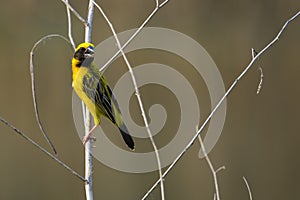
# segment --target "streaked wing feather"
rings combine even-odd
[[[86,94],[96,105],[99,108],[100,112],[114,123],[115,123],[115,118],[113,113],[112,104],[110,99],[111,93],[111,91],[107,85],[105,85],[103,78],[101,74],[92,70],[91,69],[91,74],[84,77],[83,80],[83,89]]]
[[[99,81],[96,89],[96,93],[100,95],[102,97],[98,100],[96,100],[96,104],[99,106],[102,106],[105,110],[107,114],[107,117],[114,123],[116,123],[115,118],[113,111],[112,105],[111,98],[110,98],[112,94],[111,93],[108,85],[105,85],[102,79],[99,80],[101,81]],[[101,78],[103,78],[102,76]]]

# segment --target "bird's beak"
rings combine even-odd
[[[87,48],[85,52],[84,51],[85,56],[90,57],[94,56],[94,50],[91,48]]]

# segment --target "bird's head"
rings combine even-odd
[[[75,51],[74,56],[72,62],[73,65],[74,63],[77,67],[84,66],[89,66],[93,60],[94,58],[94,45],[90,43],[82,43],[78,45]]]

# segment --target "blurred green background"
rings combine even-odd
[[[218,173],[221,199],[248,199],[247,189],[241,177],[246,177],[251,187],[254,199],[299,199],[299,144],[299,106],[300,92],[299,87],[300,17],[290,24],[278,42],[263,55],[259,61],[264,73],[263,87],[260,94],[255,94],[260,76],[257,63],[241,81],[227,99],[227,115],[222,135],[210,155],[211,160],[216,168],[225,165],[227,169]],[[249,62],[251,58],[251,48],[259,50],[273,39],[285,21],[300,9],[300,2],[291,0],[259,1],[255,0],[225,1],[193,0],[170,0],[151,20],[146,26],[163,27],[184,33],[199,42],[210,54],[220,69],[226,89]],[[34,43],[43,36],[52,33],[67,35],[67,18],[64,4],[59,1],[46,1],[30,0],[22,1],[13,0],[2,2],[0,9],[1,72],[0,77],[0,115],[41,144],[49,149],[39,131],[34,115],[31,93],[29,66],[29,53]],[[80,173],[84,175],[84,150],[75,128],[72,115],[71,100],[72,96],[70,63],[73,50],[61,39],[53,39],[39,46],[35,55],[37,94],[41,117],[44,126],[58,150],[61,159]],[[0,199],[12,200],[21,199],[55,199],[74,200],[85,199],[84,184],[78,179],[1,123],[0,125],[0,154],[1,166]],[[198,160],[199,143],[195,142],[192,147],[177,164],[165,179],[166,199],[213,199],[214,188],[211,174],[205,160]],[[140,199],[158,178],[157,172],[141,174],[128,174],[114,170],[94,160],[94,199]],[[120,0],[118,1],[101,1],[101,5],[108,15],[118,32],[138,27],[154,7],[154,1],[144,0]],[[209,113],[209,96],[203,80],[189,72],[191,67],[175,56],[165,53],[145,51],[130,53],[129,57],[133,66],[149,62],[162,62],[176,65],[193,84],[201,101],[202,122]],[[172,119],[168,121],[165,133],[158,134],[155,138],[159,148],[172,139],[173,121],[178,122],[175,97],[167,93],[151,93],[156,88],[141,88],[146,109],[161,99]],[[96,44],[111,36],[110,30],[100,14],[96,10],[94,23],[92,40]],[[112,85],[126,68],[122,59],[117,59],[107,71],[107,78]],[[83,25],[73,16],[73,34],[77,44],[83,41]],[[87,1],[70,1],[82,16],[86,16]],[[136,138],[136,145],[141,147],[138,151],[151,151],[150,142]],[[133,118],[140,124],[141,119],[133,96],[132,105]],[[160,199],[159,189],[155,189],[148,199]],[[115,133],[118,146],[123,145]]]

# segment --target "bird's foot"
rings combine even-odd
[[[85,145],[89,139],[91,142],[95,142],[96,141],[96,137],[88,136],[84,136],[83,141],[83,145]]]

